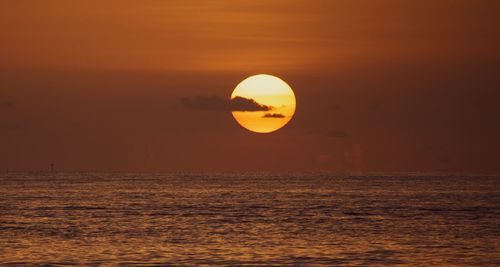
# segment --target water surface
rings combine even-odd
[[[500,265],[500,178],[481,176],[346,176],[319,174],[226,174],[222,173],[200,174],[108,174],[92,173],[26,174],[0,174],[0,263],[28,265],[106,265],[169,266],[232,265],[263,266],[270,265],[339,266],[408,264],[413,265]]]

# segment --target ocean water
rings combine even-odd
[[[5,265],[49,265],[198,266],[228,265],[233,266],[313,266],[436,265],[489,266],[500,265],[500,177],[472,176],[344,176],[321,174],[216,173],[204,174],[173,173],[169,174],[71,173],[45,174],[18,174],[0,174],[0,264]]]

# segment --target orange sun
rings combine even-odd
[[[296,106],[296,101],[294,93],[290,86],[285,82],[279,78],[271,75],[263,74],[259,74],[247,78],[238,84],[231,95],[232,114],[236,121],[243,127],[253,132],[262,133],[269,133],[278,130],[287,124],[292,118],[295,112]]]

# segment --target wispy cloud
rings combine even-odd
[[[284,115],[280,113],[266,113],[266,114],[261,117],[264,118],[285,118],[285,115]]]
[[[23,128],[20,124],[12,122],[0,122],[0,132],[14,131],[21,130]]]
[[[11,101],[0,101],[0,109],[5,109],[12,108],[14,105],[15,104]]]
[[[225,111],[229,109],[229,101],[221,98],[215,95],[210,96],[204,96],[186,97],[181,99],[181,103],[186,107],[190,109],[200,110],[215,111]]]

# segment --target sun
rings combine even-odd
[[[286,125],[292,118],[296,109],[296,100],[295,95],[292,89],[286,82],[279,78],[271,75],[263,74],[258,74],[247,78],[238,84],[231,95],[231,105],[232,115],[239,124],[246,129],[258,133],[268,133],[276,131]]]

